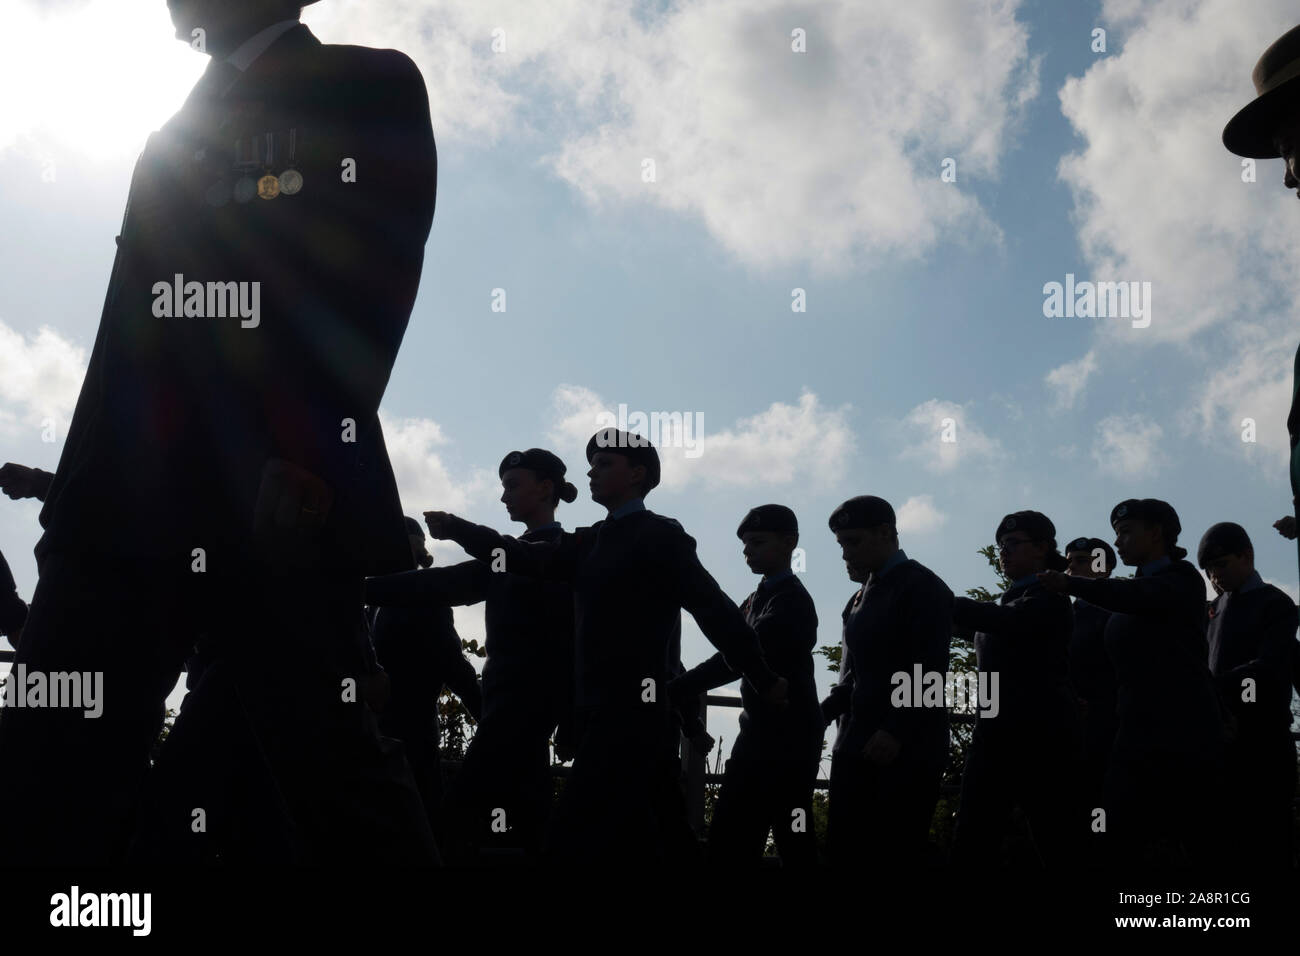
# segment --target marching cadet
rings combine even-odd
[[[410,59],[396,51],[320,43],[298,19],[302,0],[174,0],[168,5],[178,40],[202,39],[211,63],[176,115],[150,137],[136,166],[98,333],[61,456],[39,517],[45,532],[35,549],[40,576],[16,661],[31,670],[100,673],[106,690],[103,717],[90,721],[53,708],[5,711],[0,718],[0,765],[25,768],[0,790],[0,842],[10,863],[103,865],[121,859],[168,694],[199,637],[206,634],[207,678],[192,694],[236,694],[260,748],[292,813],[301,861],[432,862],[436,849],[409,772],[386,751],[372,713],[341,690],[361,675],[363,577],[404,570],[410,559],[396,487],[377,412],[414,304],[435,203],[436,155],[424,80]],[[134,597],[142,580],[160,597],[146,616]],[[190,708],[177,722],[229,710],[219,705]]]
[[[709,831],[708,852],[710,862],[727,864],[754,863],[761,860],[770,828],[784,866],[813,866],[816,862],[816,839],[812,824],[812,798],[824,730],[815,679],[812,653],[816,645],[817,619],[813,601],[791,567],[791,555],[798,542],[797,518],[790,508],[771,503],[751,509],[737,529],[746,562],[754,573],[763,575],[757,588],[741,605],[741,610],[758,637],[766,662],[789,681],[789,707],[779,711],[765,705],[748,682],[741,685],[743,704],[739,734],[728,760]],[[720,652],[671,682],[673,698],[697,699],[699,694],[738,679]]]
[[[555,813],[550,843],[555,857],[564,862],[634,859],[650,861],[689,858],[695,848],[677,783],[679,734],[666,688],[680,663],[672,641],[683,608],[691,612],[707,638],[758,691],[761,700],[778,707],[785,699],[787,681],[768,669],[753,630],[697,559],[694,542],[676,521],[647,511],[642,498],[660,482],[660,462],[654,447],[643,437],[611,428],[596,433],[586,445],[592,499],[609,511],[606,519],[551,542],[523,542],[442,512],[425,512],[433,537],[452,539],[480,561],[503,557],[508,572],[571,583],[575,605],[575,698],[579,740],[573,766]]]
[[[1069,648],[1069,676],[1082,724],[1083,754],[1082,764],[1084,789],[1089,809],[1103,806],[1104,780],[1117,727],[1117,682],[1114,667],[1106,652],[1104,633],[1111,612],[1075,597],[1073,609],[1073,631]],[[1118,561],[1111,546],[1099,538],[1079,537],[1066,546],[1067,573],[1072,576],[1090,579],[1109,579]]]
[[[1110,516],[1120,560],[1138,569],[1133,579],[1086,579],[1047,569],[1038,576],[1049,591],[1076,596],[1112,612],[1104,633],[1107,652],[1115,666],[1118,688],[1118,727],[1105,785],[1104,817],[1094,812],[1093,829],[1100,832],[1102,821],[1115,862],[1136,863],[1148,857],[1170,862],[1174,852],[1166,844],[1182,842],[1184,857],[1194,864],[1214,861],[1214,835],[1206,819],[1206,808],[1214,806],[1223,745],[1223,727],[1217,692],[1207,664],[1205,584],[1176,541],[1182,527],[1173,506],[1158,499],[1129,499],[1116,505]]]
[[[447,863],[468,862],[477,848],[519,848],[534,856],[539,851],[551,805],[550,740],[558,725],[564,727],[556,743],[571,733],[571,691],[573,668],[573,599],[568,586],[493,570],[492,563],[473,560],[449,566],[367,579],[367,600],[388,606],[485,604],[486,650],[482,682],[482,716],[460,770],[449,785],[443,811],[446,824],[439,843]],[[511,519],[526,525],[521,541],[557,542],[563,532],[554,514],[559,501],[574,502],[577,489],[565,479],[566,466],[556,455],[542,448],[509,452],[500,462],[501,499]]]
[[[941,686],[948,669],[953,597],[946,585],[927,568],[907,556],[899,546],[894,509],[878,496],[859,496],[842,503],[831,515],[828,523],[840,546],[850,580],[863,585],[844,608],[841,681],[821,707],[827,720],[841,718],[832,756],[828,849],[833,865],[860,866],[870,861],[899,868],[922,864],[941,779],[948,757],[948,719]],[[938,675],[941,690],[937,705],[918,705],[921,687],[894,701],[900,679],[910,683],[923,674]]]
[[[373,595],[367,614],[375,657],[388,682],[387,698],[380,708],[379,726],[384,735],[401,741],[434,834],[441,834],[440,813],[443,797],[440,745],[439,699],[444,686],[459,697],[469,715],[478,721],[483,713],[484,697],[476,672],[464,654],[461,640],[455,629],[451,605],[445,601],[429,601],[416,606],[393,606],[384,603],[382,593]],[[413,564],[428,569],[433,557],[427,552],[423,527],[413,518],[405,518]]]
[[[1012,583],[996,604],[959,597],[954,600],[953,622],[976,631],[974,638],[981,687],[987,686],[996,711],[981,709],[964,766],[953,856],[964,863],[997,864],[1013,806],[1018,804],[1027,818],[1040,859],[1052,867],[1071,860],[1087,821],[1075,797],[1074,774],[1080,742],[1074,701],[1068,684],[1068,655],[1074,618],[1068,597],[1047,590],[1036,577],[1043,569],[1064,570],[1068,563],[1057,550],[1054,525],[1044,514],[1026,510],[1004,516],[994,533],[1003,573]]]
[[[1211,605],[1208,632],[1209,665],[1236,728],[1225,754],[1225,802],[1230,852],[1251,868],[1289,868],[1292,864],[1293,825],[1292,806],[1296,782],[1296,751],[1291,735],[1291,668],[1296,648],[1297,608],[1288,595],[1274,586],[1264,583],[1254,565],[1253,546],[1245,530],[1234,522],[1217,523],[1205,532],[1198,549],[1198,561],[1219,593]]]

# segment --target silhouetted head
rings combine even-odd
[[[649,441],[637,434],[608,428],[594,434],[587,444],[586,455],[591,467],[588,473],[593,501],[611,510],[633,499],[643,497],[660,483],[660,461],[656,450]]]
[[[1042,570],[1064,571],[1067,566],[1066,560],[1057,550],[1054,524],[1043,514],[1029,509],[1004,516],[994,534],[1003,575],[1013,582]]]
[[[1300,26],[1289,31],[1271,45],[1260,58],[1251,74],[1257,97],[1233,117],[1223,131],[1223,142],[1230,151],[1240,156],[1258,159],[1282,158],[1285,162],[1284,181],[1286,188],[1300,190]]]
[[[554,511],[560,501],[571,502],[577,499],[577,488],[565,479],[566,466],[559,457],[544,449],[533,448],[522,452],[513,450],[504,457],[499,467],[499,474],[503,489],[501,499],[511,519],[531,526],[548,523],[554,519]]]
[[[750,510],[737,529],[737,535],[743,543],[743,554],[747,564],[754,573],[768,575],[790,568],[792,553],[798,543],[798,525],[794,512],[787,507],[776,504],[760,505]]]
[[[831,515],[828,523],[839,544],[850,580],[864,584],[871,573],[880,570],[899,547],[894,510],[888,502],[876,496],[859,496],[843,502]]]
[[[1111,514],[1110,521],[1116,534],[1115,547],[1125,565],[1139,567],[1166,556],[1178,561],[1187,556],[1186,550],[1176,545],[1181,529],[1180,521],[1172,506],[1160,499],[1129,499],[1116,505]]]
[[[1255,571],[1253,546],[1246,531],[1240,525],[1230,522],[1223,522],[1211,526],[1202,537],[1198,549],[1198,564],[1206,573],[1215,589],[1220,592],[1235,592],[1245,585]]]
[[[1117,564],[1117,558],[1113,549],[1100,538],[1079,537],[1066,544],[1065,554],[1068,564],[1067,573],[1073,577],[1094,578],[1108,578]]]
[[[279,21],[298,18],[303,7],[317,0],[294,1],[284,0],[167,0],[167,5],[176,33],[176,38],[187,43],[193,43],[195,30],[203,30],[204,49],[210,54],[221,57],[229,55],[244,41],[263,28]]]

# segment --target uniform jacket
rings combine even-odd
[[[742,682],[743,709],[739,720],[740,730],[731,757],[754,758],[815,759],[819,752],[824,729],[814,675],[813,652],[816,645],[817,618],[812,598],[797,577],[791,575],[771,585],[764,581],[742,604],[740,609],[757,635],[767,664],[789,682],[788,707],[779,710],[763,703],[752,686]],[[674,683],[684,694],[698,694],[738,679],[740,675],[729,668],[720,652],[686,673]]]
[[[944,582],[916,560],[908,559],[881,576],[876,576],[850,600],[843,613],[843,654],[840,683],[824,706],[827,716],[843,716],[834,746],[835,753],[859,753],[876,730],[884,729],[903,743],[898,760],[913,767],[944,766],[948,756],[948,717],[946,707],[896,707],[892,701],[895,674],[906,674],[911,681],[918,663],[924,673],[947,674],[952,626],[953,595]]]
[[[1007,589],[996,603],[975,601],[966,597],[955,598],[953,617],[957,624],[976,628],[974,643],[980,673],[998,673],[998,714],[980,718],[976,727],[983,735],[1005,729],[1034,733],[1058,733],[1073,727],[1075,720],[1075,707],[1068,683],[1068,652],[1073,626],[1073,610],[1068,596],[1050,592],[1036,580]]]
[[[1205,584],[1198,570],[1186,560],[1172,560],[1148,575],[1139,570],[1135,579],[1070,579],[1070,592],[1112,612],[1104,633],[1107,652],[1115,666],[1118,685],[1118,727],[1114,753],[1136,760],[1150,754],[1214,757],[1223,743],[1223,727],[1218,694],[1207,664]]]
[[[575,614],[575,705],[581,710],[605,709],[639,711],[646,705],[647,687],[653,686],[657,707],[669,718],[667,683],[680,672],[679,631],[681,609],[691,612],[706,637],[724,654],[727,663],[760,687],[772,679],[752,628],[697,559],[695,542],[675,520],[645,510],[565,533],[555,542],[525,542],[459,519],[452,519],[449,536],[479,560],[491,560],[493,549],[503,549],[508,572],[568,582],[573,589]]]
[[[323,565],[385,574],[409,567],[409,552],[396,488],[376,414],[416,296],[436,190],[436,156],[424,83],[415,65],[400,52],[322,44],[301,24],[282,35],[242,74],[215,60],[176,116],[150,137],[136,167],[98,334],[56,475],[39,519],[46,530],[36,553],[94,550],[186,559],[194,547],[206,548],[209,568],[246,555],[263,464],[270,458],[285,459],[324,479],[336,496],[320,545]],[[281,174],[292,163],[304,180],[298,194],[236,202],[231,189],[245,175]],[[160,282],[173,286],[177,277],[204,284],[203,295],[190,304],[204,315],[161,317]],[[257,321],[216,314],[230,307],[226,285],[209,297],[208,283],[244,283],[249,305],[255,288],[261,301]],[[355,161],[355,182],[343,182],[344,160]],[[355,423],[355,441],[345,441],[346,419]]]
[[[573,665],[573,601],[570,589],[561,583],[539,581],[516,574],[493,571],[489,562],[473,560],[451,566],[414,570],[366,581],[367,602],[388,607],[430,605],[469,605],[485,602],[486,656],[483,668],[483,719],[518,719],[549,734],[570,706]],[[525,532],[522,541],[558,541],[563,531],[557,527]]]
[[[1209,664],[1226,705],[1236,719],[1237,740],[1248,745],[1266,738],[1290,740],[1291,712],[1291,671],[1296,642],[1297,608],[1288,595],[1272,585],[1265,584],[1252,590],[1219,594],[1211,605],[1208,629]],[[1255,702],[1242,701],[1242,683],[1247,677],[1255,680]]]

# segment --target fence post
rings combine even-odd
[[[698,753],[695,747],[683,735],[681,750],[681,771],[684,787],[688,821],[698,837],[703,834],[705,821],[705,775],[707,768],[707,758],[705,754]],[[706,694],[700,694],[700,716],[706,731],[708,724],[708,707]]]

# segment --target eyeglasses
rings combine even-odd
[[[1022,544],[1029,543],[1031,539],[1025,538],[1019,539],[1005,539],[997,545],[997,551],[1004,553],[1009,552]]]

